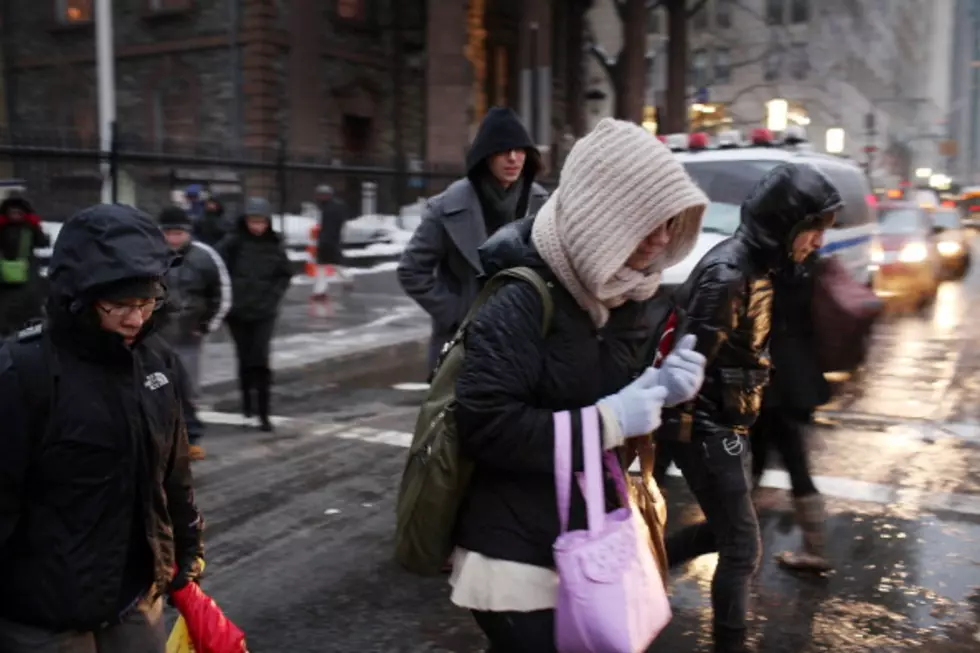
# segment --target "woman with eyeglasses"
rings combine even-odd
[[[226,320],[234,340],[237,356],[243,415],[249,420],[256,412],[263,431],[271,431],[270,406],[272,376],[270,363],[271,343],[280,305],[289,287],[293,270],[280,236],[271,228],[271,209],[268,201],[260,196],[247,199],[245,212],[240,218],[235,228],[216,248],[225,261],[232,283],[232,307]]]

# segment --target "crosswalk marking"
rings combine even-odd
[[[948,512],[967,515],[980,516],[980,495],[945,492],[933,492],[895,485],[875,483],[842,477],[819,475],[814,477],[815,486],[827,497],[886,505],[898,505],[931,512]],[[277,425],[291,425],[305,428],[312,439],[333,438],[383,445],[406,449],[411,445],[412,433],[364,426],[340,428],[334,423],[315,425],[306,420],[277,416],[270,419]],[[789,474],[781,470],[768,470],[763,476],[761,483],[763,487],[784,490],[791,490]],[[210,411],[200,411],[199,416],[205,423],[231,425],[243,425],[242,415]],[[681,472],[672,464],[668,471],[668,476],[681,477]],[[634,463],[630,471],[639,472],[638,464]],[[945,425],[943,429],[949,429],[951,425]]]

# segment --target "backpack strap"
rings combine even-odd
[[[456,333],[462,334],[472,321],[478,311],[500,287],[513,280],[523,281],[533,286],[541,298],[543,311],[542,326],[542,335],[546,336],[550,330],[554,312],[554,302],[549,284],[543,279],[539,273],[528,267],[514,267],[499,272],[489,279],[476,298]]]

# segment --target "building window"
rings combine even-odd
[[[766,5],[766,20],[768,25],[782,25],[784,22],[784,17],[785,11],[784,0],[767,0]]]
[[[719,48],[714,51],[714,57],[715,61],[714,70],[714,81],[717,83],[729,83],[731,80],[731,69],[730,50],[726,48]]]
[[[781,70],[781,66],[783,58],[783,53],[782,48],[777,45],[772,45],[764,61],[764,77],[766,81],[773,81],[779,78]]]
[[[57,0],[57,9],[59,22],[66,23],[85,23],[93,21],[94,13],[93,0]]]
[[[732,24],[731,8],[732,0],[715,0],[715,23],[718,28],[730,28]]]
[[[709,83],[708,75],[709,71],[708,68],[709,64],[708,53],[705,49],[699,49],[694,51],[691,60],[691,83],[694,87],[699,88],[705,86]]]
[[[790,72],[793,77],[798,80],[806,79],[810,71],[809,59],[806,44],[794,44],[791,51],[790,66]]]
[[[366,19],[366,0],[336,0],[336,11],[338,18],[355,21],[362,21]]]
[[[809,0],[792,0],[791,9],[791,23],[795,24],[806,23],[809,21],[810,13],[810,4]]]

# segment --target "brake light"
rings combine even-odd
[[[700,132],[698,133],[692,133],[689,138],[688,146],[690,150],[705,150],[708,146],[708,134]]]
[[[876,196],[872,194],[866,196],[866,201],[867,205],[871,208],[877,208],[878,204],[878,200]]]
[[[980,212],[980,206],[975,205],[971,205],[968,209],[972,212]]]
[[[753,145],[771,145],[773,141],[773,136],[770,130],[763,128],[757,128],[752,130],[750,138]]]

